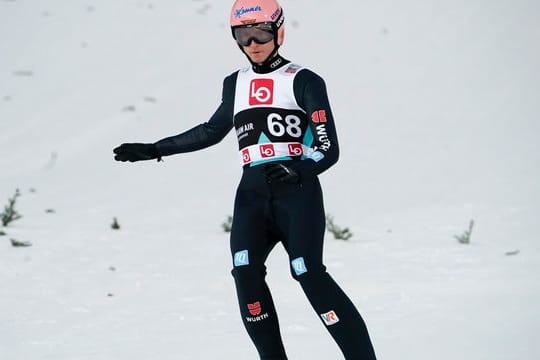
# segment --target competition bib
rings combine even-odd
[[[295,99],[293,86],[295,75],[303,68],[295,64],[288,64],[275,71],[267,74],[258,74],[247,68],[239,71],[236,84],[234,114],[234,124],[239,144],[239,150],[242,164],[252,166],[265,162],[290,159],[308,154],[312,151],[310,147],[313,142],[313,135],[309,127],[308,120],[305,112],[300,108]]]

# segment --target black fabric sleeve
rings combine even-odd
[[[191,129],[177,135],[165,138],[155,143],[158,152],[160,156],[164,156],[195,151],[211,146],[220,142],[226,136],[233,126],[233,121],[234,101],[237,75],[237,71],[224,79],[221,104],[212,116],[209,121],[196,126]]]
[[[296,76],[294,82],[294,92],[296,100],[300,107],[305,111],[308,118],[310,127],[314,137],[314,141],[312,147],[315,151],[311,156],[295,164],[295,169],[299,172],[301,176],[315,176],[323,172],[337,162],[339,157],[339,148],[336,130],[334,120],[328,98],[325,82],[318,74],[306,69],[302,69]]]

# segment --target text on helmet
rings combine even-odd
[[[262,7],[260,6],[252,6],[254,7],[250,7],[246,8],[242,7],[239,9],[235,9],[234,13],[236,18],[239,18],[248,13],[254,12],[258,12],[262,11]]]

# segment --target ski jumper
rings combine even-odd
[[[271,64],[242,69],[225,78],[221,104],[209,121],[181,134],[161,140],[155,144],[161,156],[202,149],[217,143],[234,127],[238,138],[240,163],[243,167],[243,174],[236,194],[230,243],[234,277],[242,320],[261,358],[265,360],[283,360],[287,358],[281,338],[276,310],[265,279],[266,271],[265,262],[270,252],[278,242],[282,243],[289,256],[291,274],[300,284],[317,315],[335,340],[347,360],[374,360],[375,356],[365,323],[353,304],[327,272],[322,260],[325,219],[322,192],[317,176],[338,161],[339,149],[334,122],[323,79],[313,72],[278,56]],[[300,176],[299,183],[270,182],[264,174],[264,164],[279,162],[295,170]]]

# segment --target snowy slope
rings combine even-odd
[[[167,158],[164,163],[116,164],[110,149],[124,141],[154,141],[205,121],[218,105],[223,77],[246,63],[226,27],[230,2],[112,0],[0,0],[0,207],[19,188],[22,194],[17,205],[24,218],[3,229],[8,235],[0,237],[0,359],[100,359],[253,359],[257,357],[242,327],[233,288],[227,236],[219,226],[231,212],[234,190],[240,174],[234,137],[231,133],[220,145],[199,152]],[[355,235],[349,243],[326,238],[327,267],[359,307],[367,322],[380,359],[443,360],[532,360],[540,357],[536,335],[540,330],[540,232],[536,223],[540,209],[540,146],[538,142],[540,105],[540,3],[530,0],[408,1],[345,1],[338,3],[283,0],[287,18],[287,35],[283,55],[312,68],[327,80],[343,153],[339,163],[322,176],[326,206],[339,224],[351,227]],[[279,246],[269,259],[269,284],[273,289],[290,359],[341,359],[338,351],[289,274],[286,254]],[[460,245],[453,237],[465,231],[471,218],[475,220],[471,245]],[[9,238],[32,242],[32,248],[13,248]],[[116,232],[109,228],[114,216],[123,228]]]

